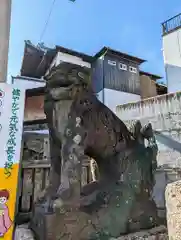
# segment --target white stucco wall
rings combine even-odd
[[[50,69],[54,66],[58,66],[61,62],[65,62],[79,65],[84,67],[91,68],[91,64],[89,62],[83,61],[83,59],[79,57],[74,56],[66,53],[58,52],[52,62],[49,69],[48,70],[45,75],[49,73]]]
[[[179,91],[181,91],[181,67],[167,64],[165,66],[166,75],[167,79],[168,93],[173,93]]]
[[[167,183],[181,179],[180,168],[181,170],[181,154],[180,150],[181,136],[181,91],[180,93],[170,94],[158,96],[140,101],[133,104],[129,104],[121,105],[117,107],[116,112],[117,116],[127,124],[129,125],[136,120],[140,120],[143,126],[149,122],[152,124],[153,129],[157,131],[155,135],[158,147],[157,163],[159,168],[155,175],[156,183],[154,187],[153,195],[155,200],[158,207],[163,208],[165,207],[165,201],[164,197],[165,187]]]
[[[62,62],[66,62],[79,65],[82,66],[84,66],[88,68],[91,68],[91,64],[82,60],[83,59],[75,56],[72,56],[72,55],[60,52],[58,52],[57,56],[56,65],[60,64]]]
[[[31,89],[35,88],[44,87],[45,85],[45,81],[37,79],[25,78],[27,77],[23,78],[21,77],[19,78],[17,77],[12,79],[14,80],[10,83],[13,84],[14,84],[19,87],[23,89]]]
[[[141,99],[140,95],[139,95],[128,93],[105,88],[104,91],[104,104],[108,107],[114,112],[116,112],[116,107],[119,105],[125,104],[127,103],[139,101]]]
[[[163,53],[165,68],[167,80],[168,87],[168,91],[169,93],[171,92],[180,91],[181,89],[181,29],[178,29],[164,36],[163,37]]]
[[[181,29],[179,29],[175,31],[168,34],[164,36],[163,37],[163,50],[164,62],[165,64],[169,64],[181,67],[181,51],[180,53],[181,47]]]
[[[101,90],[101,91],[97,93],[97,97],[99,101],[103,102],[103,100],[104,90]]]

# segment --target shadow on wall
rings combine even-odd
[[[181,155],[181,92],[176,92],[178,93],[167,94],[160,96],[153,97],[145,100],[134,103],[125,104],[117,107],[116,112],[117,116],[121,119],[128,125],[130,125],[137,120],[140,120],[142,124],[151,123],[154,130],[158,146],[158,154],[157,158],[158,168],[155,175],[156,183],[153,191],[153,195],[158,208],[164,210],[165,208],[165,188],[168,183],[181,179],[181,163],[180,159]]]
[[[176,151],[180,153],[181,153],[181,143],[168,136],[165,135],[160,132],[156,131],[154,131],[155,135],[157,141]]]
[[[167,82],[168,88],[168,92],[176,92],[181,90],[181,67],[172,65],[170,64],[166,64],[165,66]]]

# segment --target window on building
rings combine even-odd
[[[126,71],[127,71],[127,65],[122,63],[119,63],[119,69]]]
[[[137,73],[137,68],[130,66],[129,69],[129,71],[133,73]]]
[[[114,61],[108,60],[108,64],[114,66],[116,66],[116,61]]]

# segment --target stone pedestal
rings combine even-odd
[[[119,238],[110,238],[107,240],[133,240],[137,239],[142,240],[168,240],[167,230],[165,226],[161,226],[147,230],[142,231],[126,235],[118,237]],[[27,224],[22,224],[24,225],[17,226],[15,230],[15,236],[14,240],[35,240],[33,234],[29,228],[29,225]],[[85,235],[86,232],[91,230],[90,227],[88,229],[86,226],[82,225],[82,228],[83,230],[81,234]],[[60,234],[58,239],[68,239],[70,240],[69,236],[63,236],[63,238],[62,238],[61,234]],[[76,240],[80,239],[81,235],[74,235],[71,239],[76,239]],[[72,223],[70,222],[66,224],[69,225]],[[61,232],[60,228],[59,231]]]
[[[169,239],[174,240],[180,240],[181,238],[181,181],[177,181],[167,185],[165,193],[166,204],[167,214],[167,222]]]
[[[37,239],[40,240],[55,240],[56,238],[54,234],[54,230],[55,218],[55,213],[51,212],[46,212],[45,208],[43,206],[39,205],[37,205],[36,207],[35,205],[35,210],[33,219],[30,224],[31,229],[32,229],[35,234]]]
[[[103,239],[107,240],[111,237],[118,237],[129,232],[152,227],[157,224],[157,217],[156,206],[151,198],[151,194],[154,184],[154,172],[156,168],[156,158],[158,149],[150,123],[143,127],[139,121],[133,125],[132,130],[128,130],[125,124],[104,105],[98,101],[90,85],[90,72],[79,66],[66,63],[58,66],[52,69],[51,73],[46,78],[47,82],[46,87],[45,110],[50,133],[50,157],[51,161],[50,190],[47,192],[45,200],[47,207],[49,199],[55,211],[51,212],[41,205],[36,205],[32,220],[33,222],[31,227],[36,233],[38,240],[99,240]],[[96,183],[90,183],[83,187],[81,184],[81,170],[83,161],[88,156],[94,158],[98,166],[99,172],[99,177]],[[62,113],[62,100],[71,99],[66,109],[66,113]],[[148,146],[145,146],[144,139],[148,140]]]

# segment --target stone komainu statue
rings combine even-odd
[[[97,99],[96,95],[93,93],[90,82],[90,72],[85,68],[75,65],[67,63],[63,63],[53,69],[47,77],[45,105],[45,111],[47,118],[50,135],[50,143],[51,165],[50,185],[41,204],[48,207],[48,213],[44,210],[45,218],[52,210],[54,225],[48,223],[47,232],[44,236],[44,239],[76,239],[107,239],[111,236],[115,237],[127,232],[136,231],[142,228],[146,228],[151,227],[157,224],[157,218],[156,207],[151,195],[154,183],[154,173],[156,166],[157,145],[152,130],[151,124],[142,127],[140,122],[135,123],[132,129],[128,129],[124,123],[109,109]],[[82,162],[88,157],[95,159],[99,169],[99,180],[91,183],[85,186],[81,186],[81,170]],[[145,139],[148,139],[148,146],[145,146]],[[37,222],[36,212],[35,208],[34,218]],[[50,231],[52,238],[47,238]],[[58,214],[56,209],[59,209]]]

